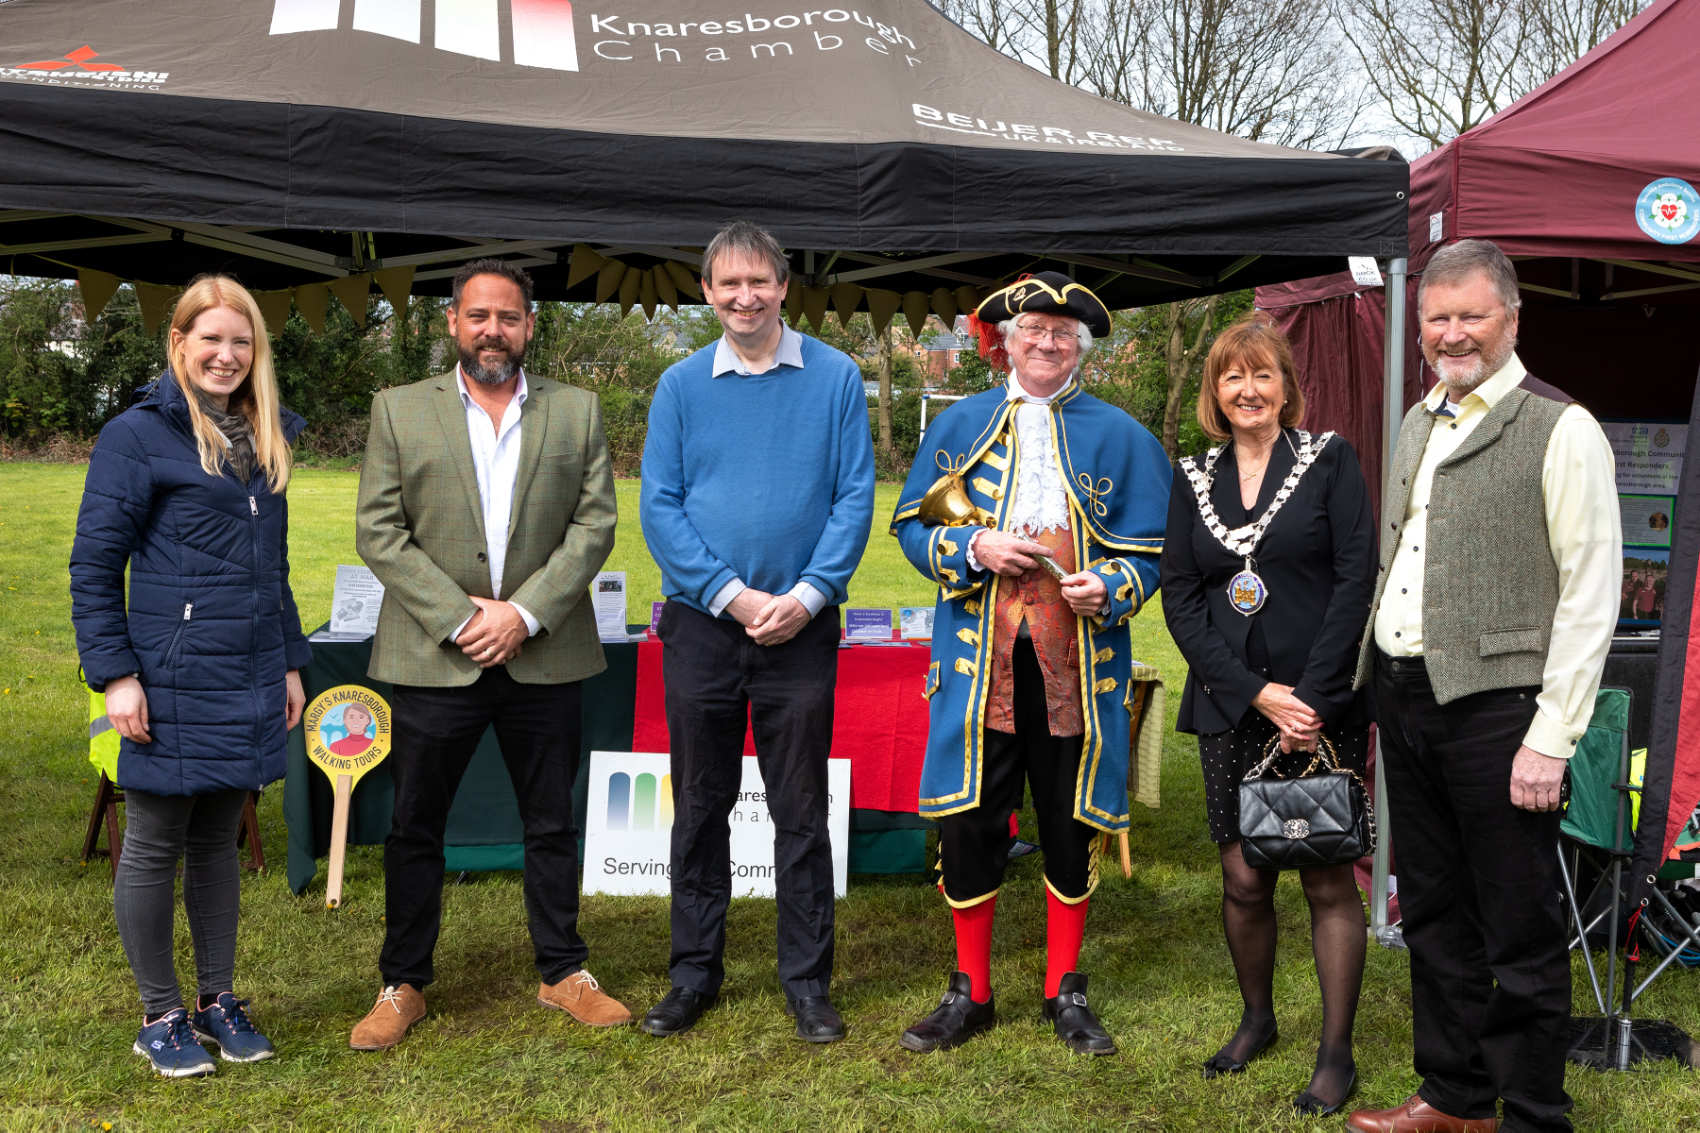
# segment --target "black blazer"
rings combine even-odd
[[[1366,708],[1351,687],[1359,643],[1366,626],[1376,569],[1370,501],[1356,455],[1348,441],[1332,437],[1266,531],[1254,558],[1269,593],[1261,611],[1248,618],[1229,605],[1228,581],[1244,567],[1244,560],[1221,545],[1205,526],[1189,481],[1178,475],[1171,497],[1161,569],[1162,604],[1169,631],[1190,667],[1176,726],[1180,732],[1215,733],[1238,727],[1261,688],[1270,681],[1294,686],[1294,695],[1314,709],[1329,728],[1363,723]],[[1235,448],[1230,442],[1218,463],[1210,495],[1221,521],[1231,529],[1264,514],[1296,461],[1287,441],[1278,441],[1273,451],[1255,507],[1248,511],[1241,503]],[[1259,627],[1268,664],[1254,666],[1247,649],[1254,624]]]

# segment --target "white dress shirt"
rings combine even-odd
[[[755,375],[723,335],[716,344],[711,373],[713,378],[718,379],[731,375],[745,377]],[[801,334],[788,325],[780,323],[781,335],[772,365],[763,374],[782,365],[802,369]],[[827,603],[827,595],[805,581],[799,580],[787,593],[803,606],[811,619],[820,613]],[[708,613],[717,618],[732,601],[748,587],[742,579],[734,578],[717,591],[708,604]]]
[[[463,371],[457,363],[456,384],[464,408],[481,506],[492,597],[501,599],[509,528],[520,454],[522,406],[529,396],[524,371],[519,372],[516,388],[498,423],[471,397]],[[538,620],[519,604],[511,603],[524,621],[530,637],[541,629]],[[450,639],[459,638],[470,618],[455,629]]]
[[[1580,406],[1572,403],[1562,412],[1549,439],[1542,470],[1542,487],[1549,548],[1559,572],[1559,593],[1535,716],[1523,743],[1548,756],[1569,758],[1587,726],[1617,617],[1622,573],[1621,524],[1615,485],[1615,460],[1599,423]],[[1374,626],[1376,646],[1391,657],[1412,657],[1423,653],[1422,616],[1424,561],[1417,549],[1426,544],[1426,519],[1436,465],[1456,451],[1493,406],[1524,379],[1527,370],[1514,354],[1504,367],[1457,403],[1456,417],[1435,421],[1411,487],[1398,551],[1393,558]],[[1439,383],[1423,401],[1431,414],[1447,403],[1446,387]]]

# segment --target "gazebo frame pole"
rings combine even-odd
[[[1384,294],[1386,299],[1384,350],[1383,429],[1381,481],[1383,488],[1380,498],[1385,505],[1393,469],[1394,452],[1404,413],[1403,394],[1405,347],[1407,328],[1406,306],[1408,262],[1407,258],[1394,258],[1387,263]],[[1388,947],[1403,946],[1399,927],[1388,924],[1390,835],[1385,777],[1382,773],[1382,747],[1378,730],[1377,773],[1374,778],[1375,817],[1377,838],[1373,859],[1370,930],[1382,945]]]

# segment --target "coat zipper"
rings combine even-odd
[[[258,520],[259,512],[256,497],[249,493],[252,568],[251,573],[250,672],[253,685],[252,692],[256,704],[254,741],[256,752],[263,733],[266,707],[263,701],[262,684],[259,678],[257,649],[259,613],[258,575],[260,567],[260,529]],[[260,776],[256,765],[255,789],[262,785],[259,781]]]
[[[183,637],[187,626],[191,619],[193,606],[193,602],[185,602],[182,616],[171,640],[167,656],[167,664],[174,669],[178,663]]]

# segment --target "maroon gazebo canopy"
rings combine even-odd
[[[1700,38],[1700,0],[1658,0],[1597,48],[1511,107],[1411,165],[1410,247],[1403,405],[1409,406],[1435,379],[1422,364],[1416,343],[1415,298],[1422,269],[1439,245],[1468,237],[1492,239],[1516,260],[1523,294],[1519,354],[1535,375],[1565,390],[1599,416],[1691,421],[1690,436],[1700,436],[1700,403],[1694,396],[1700,364],[1700,338],[1692,330],[1700,296],[1700,144],[1691,107],[1700,89],[1692,58]],[[1292,339],[1314,428],[1332,428],[1352,441],[1368,468],[1382,468],[1385,293],[1334,275],[1257,288],[1257,306],[1270,312]],[[1700,797],[1700,665],[1688,656],[1700,541],[1700,454],[1690,450],[1674,528],[1637,871],[1644,877],[1669,848]]]

